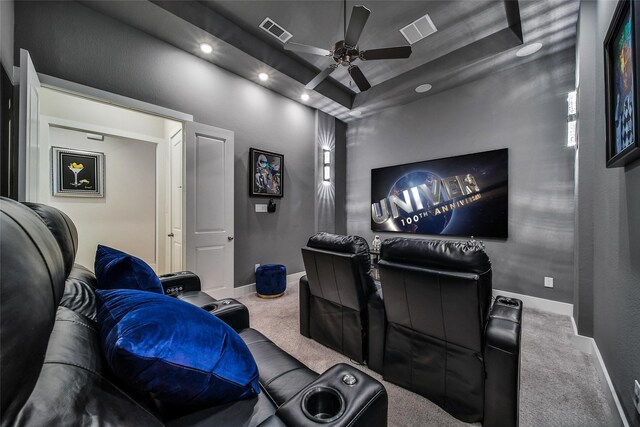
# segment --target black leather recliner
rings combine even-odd
[[[95,276],[85,268],[74,264],[78,238],[75,226],[65,214],[54,208],[36,204],[25,205],[0,197],[0,389],[0,418],[2,426],[87,425],[122,426],[178,426],[207,425],[276,427],[318,424],[312,416],[322,417],[340,408],[340,397],[344,404],[338,417],[325,426],[387,426],[387,397],[385,389],[379,382],[351,366],[338,364],[319,375],[285,352],[258,331],[247,327],[238,331],[256,360],[260,375],[261,393],[255,398],[207,407],[170,407],[135,393],[113,375],[103,357],[96,321]],[[184,284],[174,277],[162,286],[195,287],[193,278],[187,278]],[[239,322],[238,311],[216,312],[212,314]],[[355,385],[347,385],[343,379],[346,374],[356,379]],[[307,397],[308,405],[302,405]]]
[[[300,280],[300,328],[301,334],[333,349],[362,364],[367,358],[367,306],[369,297],[376,292],[376,285],[369,273],[370,267],[370,254],[367,242],[359,236],[343,236],[321,232],[311,237],[306,247],[302,247],[302,252],[306,273]]]
[[[426,397],[460,420],[467,422],[482,422],[485,427],[518,426],[518,414],[522,301],[498,296],[492,306],[492,271],[488,256],[479,244],[470,242],[394,238],[383,241],[379,266],[382,289],[382,298],[378,295],[371,299],[369,307],[370,322],[370,368],[382,374],[385,379]]]

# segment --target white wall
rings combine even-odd
[[[78,228],[80,241],[77,261],[89,268],[93,268],[96,244],[100,243],[118,248],[141,258],[162,274],[166,257],[165,239],[156,237],[166,235],[165,179],[169,170],[167,129],[180,128],[180,123],[44,88],[41,92],[39,158],[39,174],[36,200],[59,208],[69,215]],[[105,153],[105,198],[87,198],[53,197],[51,186],[51,146],[65,147]],[[105,135],[104,142],[86,139],[86,131]]]

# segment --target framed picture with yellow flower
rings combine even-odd
[[[59,147],[52,147],[52,190],[53,196],[83,197],[104,197],[104,153],[77,150]]]

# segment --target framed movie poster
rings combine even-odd
[[[52,190],[53,196],[86,197],[104,197],[104,153],[83,151],[58,147],[52,147]]]
[[[605,79],[606,125],[606,156],[608,168],[624,166],[640,157],[640,145],[638,141],[640,117],[638,105],[638,86],[637,71],[639,64],[638,28],[639,16],[639,6],[637,1],[621,0],[618,4],[604,42]]]
[[[371,229],[375,232],[392,232],[450,236],[508,238],[508,149],[495,150],[375,169],[371,170]]]
[[[284,169],[284,155],[265,151],[253,148],[250,148],[250,157],[249,161],[250,165],[249,169],[250,173],[250,197],[283,197]]]

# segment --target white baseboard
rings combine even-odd
[[[493,289],[493,296],[501,295],[507,297],[520,299],[526,309],[531,309],[569,316],[573,316],[573,304],[566,303],[540,298],[527,295],[498,290]]]
[[[255,282],[250,284],[234,288],[234,297],[241,297],[247,295],[256,293],[256,286]],[[302,272],[294,273],[287,275],[287,287],[290,288],[298,283],[299,279],[306,274],[303,270]]]
[[[572,324],[574,333],[573,340],[574,345],[580,350],[588,353],[594,355],[596,360],[595,367],[602,383],[606,385],[606,389],[605,393],[609,405],[613,414],[619,413],[619,423],[615,426],[629,427],[629,424],[619,399],[613,385],[607,369],[595,340],[593,338],[584,336],[578,334],[577,326],[573,317],[571,317]]]

